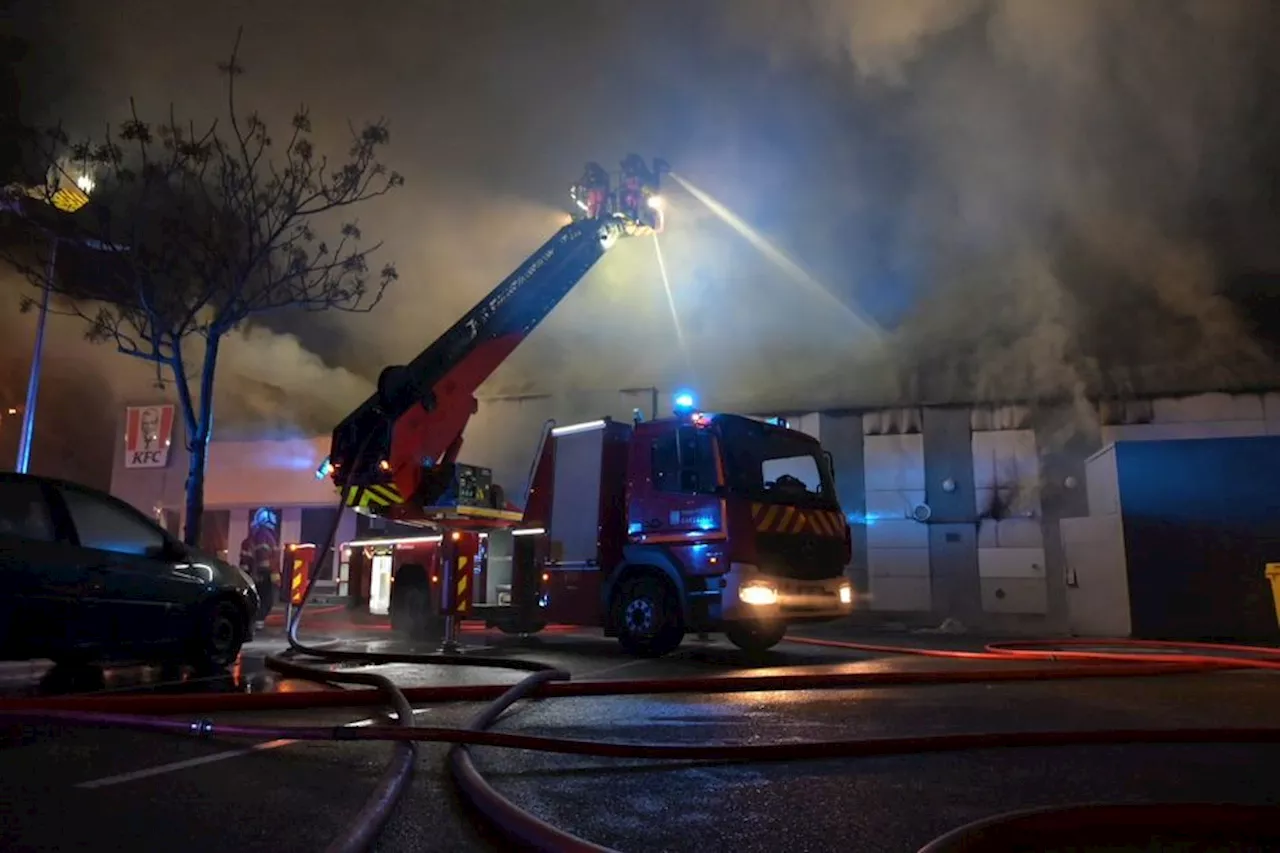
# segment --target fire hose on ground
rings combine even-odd
[[[266,661],[274,671],[320,683],[373,688],[265,694],[68,697],[0,701],[0,719],[23,724],[40,722],[236,738],[393,742],[394,758],[353,820],[326,849],[331,853],[352,853],[369,849],[413,775],[416,742],[452,743],[448,763],[464,797],[519,848],[549,851],[608,851],[600,846],[554,827],[502,796],[478,773],[467,747],[486,746],[600,757],[672,761],[735,762],[815,760],[986,749],[1131,744],[1280,743],[1280,728],[1199,728],[1081,731],[996,732],[748,745],[641,744],[547,737],[488,731],[509,707],[524,698],[720,693],[791,690],[842,690],[873,687],[1153,676],[1239,669],[1280,670],[1280,650],[1265,647],[1107,640],[1066,640],[990,644],[981,652],[865,644],[795,637],[794,642],[866,652],[1000,663],[1004,666],[964,670],[789,674],[572,682],[568,673],[535,661],[442,654],[389,654],[308,646],[298,639],[300,620],[316,579],[313,575],[286,627],[290,651]],[[1000,815],[959,829],[930,843],[921,853],[1003,849],[1047,836],[1059,841],[1080,828],[1116,833],[1149,831],[1153,822],[1169,833],[1209,831],[1280,841],[1280,808],[1215,805],[1084,805]],[[493,667],[528,671],[529,675],[517,684],[403,688],[374,673],[336,671],[299,662],[304,657],[318,661],[369,664],[401,663]],[[241,726],[169,719],[159,715],[390,705],[398,718],[393,726]],[[412,707],[415,703],[489,701],[466,729],[414,726]],[[316,561],[322,563],[336,538],[337,513],[330,535]],[[1098,651],[1126,647],[1136,651]]]
[[[1280,728],[1214,728],[977,733],[753,745],[636,744],[547,737],[486,731],[509,706],[526,697],[740,692],[762,690],[827,690],[874,686],[1129,677],[1245,668],[1280,669],[1280,651],[1257,647],[1172,644],[1125,643],[1139,647],[1169,649],[1153,655],[1074,651],[1065,653],[1078,664],[996,669],[716,677],[569,683],[568,674],[528,661],[431,655],[377,655],[349,651],[334,655],[344,661],[473,664],[537,670],[516,686],[478,685],[401,690],[382,676],[358,672],[332,672],[282,658],[272,660],[273,668],[287,675],[365,686],[375,689],[273,694],[81,697],[11,700],[0,705],[0,716],[16,722],[48,722],[255,739],[390,741],[398,745],[396,756],[356,819],[328,849],[365,850],[385,821],[411,774],[414,742],[451,742],[450,766],[465,796],[516,843],[533,849],[579,851],[604,849],[558,830],[506,800],[482,778],[470,760],[465,746],[478,745],[611,758],[710,762],[785,761],[880,756],[981,749],[1130,744],[1280,743]],[[1268,808],[1265,823],[1257,808],[1240,806],[1150,807],[1099,805],[1019,813],[967,827],[930,844],[926,851],[997,849],[1016,833],[1047,832],[1065,820],[1117,832],[1157,818],[1168,832],[1187,831],[1208,815],[1224,830],[1276,832],[1278,809]],[[219,710],[353,706],[390,703],[399,718],[395,726],[240,726],[142,716]],[[879,652],[972,660],[1005,660],[1063,654],[1051,646],[1120,646],[1119,641],[1050,641],[999,646],[980,652],[869,645],[797,638],[801,642]],[[412,726],[412,703],[492,700],[468,729]],[[1173,648],[1193,648],[1205,654],[1172,654]],[[317,648],[326,657],[335,652]]]
[[[308,693],[93,697],[11,700],[0,705],[0,716],[16,722],[46,722],[253,739],[388,741],[397,744],[397,755],[356,818],[328,849],[365,850],[382,826],[411,775],[414,742],[452,742],[449,763],[460,788],[476,808],[521,847],[564,852],[606,849],[563,832],[506,800],[482,778],[470,760],[465,746],[479,745],[610,758],[711,762],[784,761],[882,756],[984,749],[1097,745],[1280,742],[1280,728],[1213,728],[974,733],[753,745],[636,744],[547,737],[486,731],[510,705],[530,696],[583,696],[833,689],[875,686],[1130,677],[1229,669],[1280,669],[1280,651],[1260,647],[1108,641],[1057,641],[992,645],[984,653],[794,638],[801,642],[867,651],[970,660],[1013,660],[1065,654],[1078,664],[997,669],[716,677],[569,683],[568,674],[528,661],[431,655],[377,655],[346,651],[334,656],[346,661],[473,664],[537,670],[516,686],[480,685],[402,690],[380,675],[356,672],[336,673],[281,658],[272,660],[273,668],[287,675],[366,686],[374,690],[314,691]],[[1067,826],[1120,833],[1149,827],[1154,820],[1168,833],[1189,832],[1212,824],[1223,833],[1276,834],[1280,809],[1225,805],[1123,806],[1104,804],[1022,812],[978,822],[930,843],[926,851],[997,849],[1021,839]],[[390,703],[399,718],[395,726],[240,726],[178,720],[141,714],[194,713],[219,704],[219,710],[352,706]],[[412,726],[411,703],[494,700],[467,729]],[[1159,648],[1157,655],[1057,650],[1057,646],[1121,647]],[[1173,654],[1176,648],[1192,648],[1204,654]],[[317,648],[326,658],[335,652]]]

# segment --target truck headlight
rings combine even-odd
[[[764,606],[776,604],[778,599],[777,590],[770,584],[759,582],[753,582],[740,587],[738,594],[739,598],[743,603],[754,606]]]
[[[848,605],[853,603],[853,590],[851,584],[842,584],[839,589],[839,600],[842,605]]]

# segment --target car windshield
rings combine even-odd
[[[724,447],[726,485],[731,492],[769,503],[804,505],[834,504],[835,498],[831,477],[824,455],[817,443],[790,430],[752,421],[733,421],[722,424]]]

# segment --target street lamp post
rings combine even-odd
[[[32,359],[26,396],[16,467],[17,472],[22,473],[28,472],[40,378],[44,335],[46,326],[51,287],[56,268],[59,240],[55,234],[50,239],[50,255],[43,284]]]
[[[60,243],[62,239],[55,231],[49,230],[50,252],[42,288],[33,353],[28,383],[16,468],[19,473],[28,473],[42,363],[43,344]],[[95,185],[91,174],[82,171],[71,186],[61,186],[48,201],[52,206],[63,213],[74,213],[86,204]],[[75,242],[97,250],[119,251],[119,247],[107,245],[95,240],[87,239]],[[11,204],[5,205],[22,215],[22,206]]]

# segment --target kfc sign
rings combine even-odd
[[[175,416],[174,405],[159,405],[127,408],[125,468],[161,468],[167,466]]]

